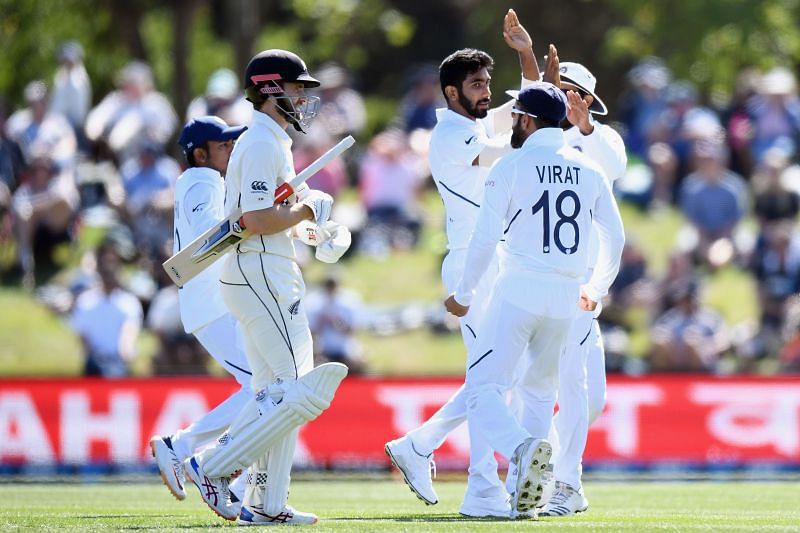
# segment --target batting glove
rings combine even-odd
[[[331,235],[328,239],[318,245],[316,250],[315,257],[319,260],[326,263],[336,263],[344,254],[349,248],[351,244],[351,233],[345,226],[329,220],[322,228]]]
[[[301,202],[308,194],[311,190],[307,183],[301,183],[294,191],[295,201],[290,201],[292,203]],[[291,200],[291,196],[290,199]]]
[[[329,219],[331,212],[333,202],[333,198],[328,194],[318,190],[310,189],[300,203],[310,207],[313,213],[313,220],[318,226],[322,226]]]
[[[297,238],[302,242],[307,245],[315,247],[331,237],[330,233],[310,220],[304,220],[294,226],[294,231]]]

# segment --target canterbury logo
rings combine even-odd
[[[251,190],[256,191],[261,191],[265,192],[269,189],[268,188],[267,182],[263,181],[255,181],[251,182]]]
[[[291,315],[297,315],[299,312],[300,300],[297,300],[289,306],[288,310]]]

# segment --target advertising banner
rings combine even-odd
[[[646,466],[671,463],[698,465],[765,463],[800,465],[800,378],[714,378],[691,376],[648,376],[643,378],[609,377],[606,409],[590,430],[584,463]],[[150,463],[148,440],[152,434],[170,434],[194,421],[238,388],[233,380],[210,378],[157,378],[129,380],[0,380],[0,466],[40,464],[65,465]],[[460,378],[383,379],[350,377],[344,381],[329,410],[301,431],[295,462],[311,466],[343,468],[381,467],[388,464],[382,448],[385,442],[418,426],[438,409],[461,385]],[[464,468],[467,464],[469,443],[466,425],[455,430],[435,456],[440,468]]]

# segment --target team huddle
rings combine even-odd
[[[468,517],[522,518],[569,515],[589,508],[581,483],[581,461],[589,426],[601,413],[605,399],[604,352],[597,322],[599,304],[617,274],[624,240],[623,226],[610,186],[625,171],[626,157],[622,140],[614,130],[593,119],[608,112],[595,93],[596,78],[581,64],[560,62],[552,44],[541,75],[530,36],[511,9],[504,18],[504,41],[518,53],[522,74],[520,89],[506,92],[513,98],[498,108],[490,109],[492,57],[477,49],[461,49],[448,56],[440,66],[440,82],[448,107],[438,110],[429,150],[430,170],[446,209],[448,252],[441,267],[447,310],[458,317],[466,350],[465,383],[424,425],[386,444],[385,451],[413,492],[429,506],[439,502],[431,478],[432,455],[452,430],[467,420],[471,443],[467,490],[459,512]],[[243,525],[315,524],[318,517],[288,506],[290,473],[298,429],[327,409],[347,371],[345,364],[329,363],[313,368],[311,335],[303,304],[305,285],[295,259],[294,238],[317,247],[317,258],[332,264],[346,252],[350,242],[348,229],[330,220],[332,197],[301,185],[288,200],[275,204],[275,191],[295,177],[288,126],[304,133],[317,112],[319,99],[304,92],[319,85],[299,56],[276,48],[253,56],[245,71],[245,94],[256,110],[251,127],[230,127],[217,117],[194,119],[184,127],[180,139],[189,167],[176,182],[174,253],[223,220],[241,211],[238,224],[248,232],[221,260],[212,264],[179,291],[182,324],[238,382],[242,388],[195,423],[168,436],[153,436],[150,444],[164,482],[176,498],[184,499],[187,476],[215,514]],[[509,462],[505,483],[499,477],[496,451]]]

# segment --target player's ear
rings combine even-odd
[[[445,87],[445,94],[448,101],[454,102],[458,101],[458,90],[454,85],[449,85]]]
[[[193,156],[196,163],[200,166],[204,165],[208,160],[208,151],[203,147],[197,147],[193,149]]]

